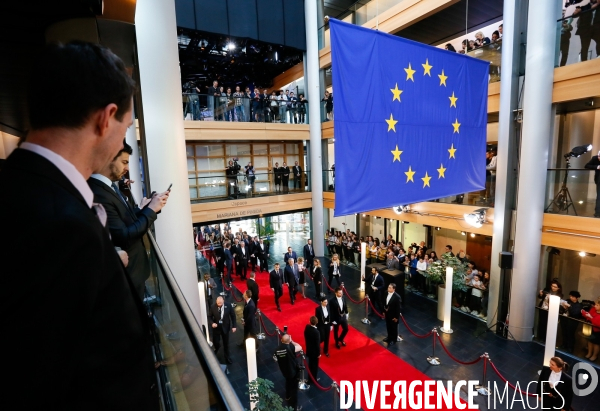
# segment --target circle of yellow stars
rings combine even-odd
[[[404,69],[406,76],[406,81],[415,81],[414,76],[416,72],[409,61],[408,67]],[[399,122],[393,118],[393,114],[390,114],[390,118],[385,120],[388,126],[387,132],[391,131],[396,132],[396,124]],[[404,172],[406,176],[406,183],[415,182],[414,177],[417,172],[410,165],[408,171]],[[393,93],[393,102],[397,100],[401,104],[401,94],[404,92],[398,88],[397,82],[394,88],[389,90]],[[399,149],[397,144],[394,150],[391,150],[393,157],[392,163],[396,161],[401,162],[401,154],[404,152]],[[423,76],[431,76],[432,65],[430,65],[427,58],[425,63],[421,64],[423,68]],[[441,74],[437,75],[439,79],[439,86],[447,87],[446,81],[448,77],[442,68]],[[426,171],[425,176],[420,179],[423,181],[423,188],[430,187],[430,181],[433,177]],[[437,170],[438,174],[438,179],[445,178],[445,172],[447,169],[442,162]],[[450,107],[457,108],[457,103],[458,99],[453,91],[451,96],[448,97],[450,101]],[[448,150],[449,154],[448,160],[452,159],[456,159],[455,154],[457,150],[452,143]],[[461,124],[456,117],[455,122],[451,124],[453,128],[453,133],[460,133],[460,128]]]

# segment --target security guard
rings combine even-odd
[[[297,407],[298,397],[298,376],[300,367],[297,361],[296,352],[302,350],[301,346],[291,340],[291,336],[288,334],[284,334],[281,339],[281,343],[275,352],[274,356],[285,379],[285,399],[294,410],[299,411],[302,407]]]

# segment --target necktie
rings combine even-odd
[[[127,202],[120,191],[116,183],[113,182],[111,186],[120,199],[124,202],[126,206],[128,205]]]
[[[101,222],[102,226],[106,226],[107,219],[107,215],[105,210],[102,204],[97,203],[93,203],[92,208],[92,210],[96,215],[100,222]]]

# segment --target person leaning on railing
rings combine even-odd
[[[594,217],[600,218],[600,150],[597,156],[592,157],[590,160],[585,166],[586,169],[595,170],[594,178],[594,182],[596,185],[596,199]]]
[[[584,319],[592,323],[592,333],[588,340],[587,348],[588,352],[585,358],[593,362],[597,360],[600,352],[600,296],[596,301],[594,306],[587,313],[585,310],[581,310],[581,313]]]

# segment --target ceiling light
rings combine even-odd
[[[485,224],[486,220],[486,210],[488,209],[483,208],[475,210],[471,213],[464,214],[464,220],[470,225],[477,228],[481,228],[484,222]]]
[[[578,256],[585,257],[594,257],[597,255],[593,253],[589,253],[581,251],[581,252],[577,253],[580,255]]]
[[[580,252],[579,253],[580,258],[581,257],[585,257],[586,255],[586,253],[582,251]]]
[[[580,200],[578,203],[581,204],[585,203],[584,202]]]
[[[441,227],[435,227],[436,232],[437,231],[441,230]]]
[[[394,212],[398,215],[402,214],[404,212],[408,212],[410,211],[410,207],[409,205],[403,206],[405,205],[399,205],[392,208]]]
[[[462,230],[461,235],[465,236],[467,234],[463,231]]]
[[[473,239],[476,235],[475,233],[471,233],[470,235]]]

